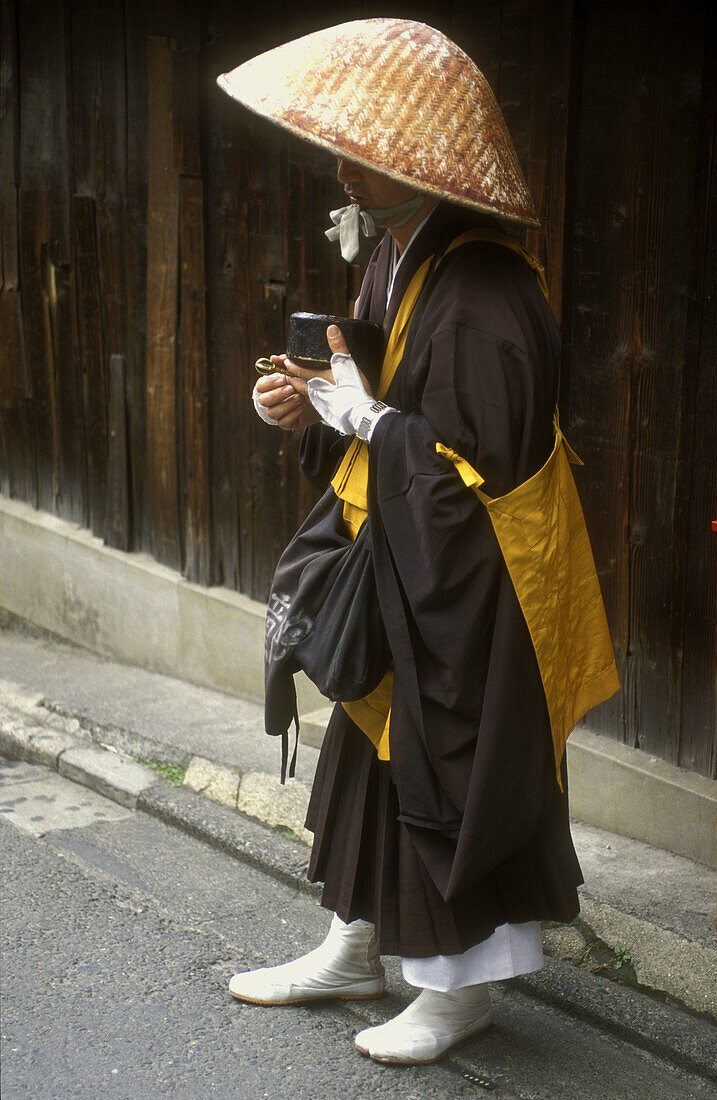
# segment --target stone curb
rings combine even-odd
[[[694,944],[677,933],[664,929],[643,918],[638,918],[583,893],[581,897],[581,926],[607,944],[629,946],[631,968],[639,987],[655,993],[662,993],[684,1004],[691,1010],[717,1020],[717,950],[703,943],[696,949]],[[695,966],[696,957],[699,965]]]
[[[77,739],[73,736],[46,729],[37,722],[24,716],[12,715],[5,707],[0,707],[0,754],[12,759],[19,759],[31,764],[41,765],[57,770],[59,759],[63,752],[72,748],[77,744]]]
[[[33,710],[33,717],[0,704],[0,756],[46,766],[124,806],[146,812],[233,856],[262,869],[282,881],[319,897],[322,888],[307,881],[306,874],[309,857],[305,844],[296,843],[297,837],[290,825],[257,819],[237,808],[238,790],[234,792],[233,806],[220,804],[229,771],[233,771],[238,785],[240,776],[236,771],[197,757],[189,757],[188,771],[201,786],[202,794],[185,786],[175,787],[142,765],[124,758],[115,750],[69,734],[48,730],[38,721],[42,707],[39,700],[16,696],[11,701]],[[260,786],[255,780],[267,779],[269,792],[276,780],[261,773],[247,773],[255,781],[245,805],[261,802],[255,795]],[[299,802],[309,794],[304,785],[294,781]],[[273,830],[284,826],[291,834],[292,844],[286,845],[287,836]],[[137,739],[145,748],[147,739]]]
[[[289,829],[297,840],[310,847],[313,839],[311,833],[304,827],[310,791],[306,785],[295,779],[288,779],[283,786],[277,776],[261,772],[242,772],[238,769],[216,763],[206,758],[194,756],[190,760],[184,779],[185,786],[220,804],[261,822],[268,827]]]
[[[148,761],[180,767],[185,771],[184,784],[204,797],[260,821],[270,828],[286,828],[294,834],[293,838],[310,847],[313,838],[304,825],[309,795],[309,787],[297,780],[289,780],[282,786],[277,776],[261,772],[242,772],[233,765],[193,755],[187,751],[119,726],[98,723],[71,715],[65,708],[48,702],[38,695],[25,695],[0,678],[0,754],[57,769],[60,756],[77,747],[109,752],[111,757],[126,766],[119,790],[130,800],[122,803],[133,808],[148,771],[133,760],[124,760],[118,753]],[[89,769],[86,779],[82,778],[83,765],[76,775],[68,776],[112,798],[110,791],[102,785],[108,759],[91,754],[85,759]],[[159,779],[152,772],[150,782],[155,785]],[[20,739],[11,730],[23,731]],[[31,740],[26,735],[31,729],[33,733]]]
[[[185,788],[162,783],[149,788],[139,797],[136,807],[232,856],[256,867],[285,883],[317,897],[321,897],[321,887],[308,881],[306,874],[310,855],[305,847],[294,842],[289,843],[281,833],[270,830],[265,824],[242,815],[224,806],[216,804]]]
[[[0,705],[0,754],[8,758],[45,766],[74,781],[130,809],[135,809],[140,792],[158,782],[157,777],[139,764],[123,758],[115,751],[90,744],[71,734],[45,729],[37,720],[15,713]]]
[[[157,777],[137,763],[123,758],[107,749],[90,746],[79,745],[65,751],[59,756],[57,770],[63,776],[88,787],[122,805],[132,809],[136,808],[140,794],[158,782]]]
[[[508,980],[511,984],[529,994],[602,1029],[675,1063],[712,1081],[717,1082],[717,1030],[710,1021],[696,1016],[673,1004],[662,1004],[650,996],[614,981],[587,972],[559,959],[547,958],[543,970]]]
[[[255,866],[283,882],[320,898],[321,887],[307,881],[308,853],[303,845],[292,843],[262,822],[185,787],[175,787],[136,763],[122,759],[118,752],[65,732],[44,728],[39,719],[43,708],[32,699],[32,717],[0,705],[0,755],[46,765],[77,782],[89,786],[116,802],[145,812],[236,858]],[[707,1021],[671,1005],[668,1009],[649,996],[650,989],[641,992],[557,958],[548,959],[543,971],[512,980],[517,987],[568,1012],[697,1073],[717,1081],[717,1030]],[[213,765],[219,772],[224,766]]]

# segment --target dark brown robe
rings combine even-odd
[[[384,400],[400,412],[388,414],[378,423],[370,444],[369,516],[377,589],[394,662],[390,762],[379,762],[371,743],[337,704],[326,734],[311,795],[307,825],[315,834],[309,877],[324,882],[323,904],[348,921],[358,917],[375,922],[381,952],[411,957],[462,953],[506,922],[574,919],[579,908],[576,888],[582,880],[569,829],[567,799],[557,786],[546,702],[530,638],[485,508],[435,448],[436,440],[454,449],[482,474],[488,495],[502,495],[537,472],[551,452],[560,345],[554,320],[525,259],[499,245],[481,242],[465,245],[446,256],[431,277],[414,315],[405,354]],[[388,233],[370,260],[355,315],[383,323],[388,336],[404,291],[417,268],[465,229],[492,223],[447,204],[438,206],[401,263],[388,313],[385,306],[392,243]],[[346,443],[328,428],[309,429],[302,444],[302,469],[317,484],[332,475]]]

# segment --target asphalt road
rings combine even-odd
[[[495,1086],[492,1096],[561,1100],[715,1097],[713,1089],[683,1071],[514,990],[495,987],[495,1024],[486,1034],[460,1047],[460,1058],[421,1068],[384,1067],[360,1056],[353,1047],[353,1034],[366,1023],[386,1019],[400,1008],[401,985],[394,960],[389,962],[398,994],[352,1009],[342,1004],[270,1009],[239,1004],[225,990],[234,970],[283,961],[312,948],[322,937],[330,919],[313,899],[149,817],[118,806],[46,770],[18,763],[1,768],[0,837],[4,854],[2,914],[2,1095],[4,1100],[77,1098],[198,1100],[205,1097],[305,1100],[359,1100],[369,1096],[394,1100],[450,1100],[481,1095],[487,1090],[464,1073]]]

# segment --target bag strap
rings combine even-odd
[[[429,256],[415,273],[401,301],[387,344],[376,396],[381,399],[387,392],[403,356],[411,320],[430,270],[434,261],[434,256]]]
[[[544,267],[534,255],[508,235],[492,229],[475,229],[467,231],[455,238],[439,256],[431,255],[416,271],[401,301],[388,341],[377,393],[379,400],[385,396],[403,356],[411,320],[425,283],[428,277],[449,253],[466,244],[481,241],[502,245],[522,256],[534,272],[540,288],[547,301],[549,296]]]
[[[544,267],[533,253],[528,250],[513,238],[499,231],[490,229],[476,229],[467,231],[454,239],[445,251],[441,259],[455,249],[467,243],[478,241],[485,241],[501,245],[522,256],[534,272],[539,287],[547,300],[549,300],[549,294]]]
[[[485,506],[490,505],[496,498],[492,498],[482,491],[480,486],[484,484],[484,479],[472,465],[454,450],[437,441],[435,447],[437,453],[452,463],[465,485],[475,493]],[[553,452],[560,445],[564,447],[569,461],[574,465],[583,465],[582,461],[570,445],[560,429],[558,412],[556,407],[553,422],[555,433],[555,442]]]

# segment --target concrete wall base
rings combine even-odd
[[[83,528],[0,495],[0,606],[31,622],[97,652],[192,682],[260,700],[263,692],[263,646],[265,605],[224,588],[201,588],[143,554],[128,554],[108,547]],[[568,746],[571,812],[579,820],[646,841],[717,868],[717,783],[585,730],[574,731]],[[326,702],[305,678],[298,686],[300,714],[312,716],[326,707]]]
[[[222,587],[204,588],[190,582],[144,553],[126,553],[109,547],[84,528],[0,495],[0,606],[37,625],[99,653],[197,684],[231,692],[259,701],[263,699],[264,604]],[[327,702],[307,679],[296,677],[300,713],[313,711]]]
[[[572,816],[587,823],[638,839],[717,868],[717,782],[669,764],[641,751],[583,729],[576,729],[568,741],[569,795]]]

